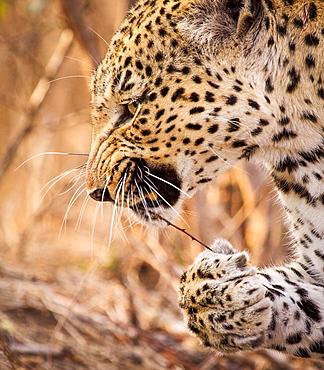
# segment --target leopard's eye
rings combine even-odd
[[[121,104],[122,110],[120,115],[117,121],[116,123],[115,121],[114,127],[118,127],[125,123],[126,122],[130,120],[134,117],[134,114],[130,111],[129,106],[128,104]]]

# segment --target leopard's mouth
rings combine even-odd
[[[141,158],[124,158],[117,163],[109,173],[105,174],[106,181],[103,186],[98,186],[94,189],[88,192],[93,199],[100,202],[110,201],[121,207],[129,207],[144,223],[160,223],[159,214],[168,215],[174,207],[180,200],[182,181],[174,166],[170,164],[159,164],[152,162],[148,162]]]

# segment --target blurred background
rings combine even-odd
[[[112,225],[112,205],[100,205],[87,198],[84,188],[84,169],[91,142],[89,77],[93,68],[104,56],[111,36],[123,19],[128,9],[136,1],[120,0],[0,0],[0,275],[0,369],[293,369],[320,369],[320,363],[288,358],[276,352],[260,351],[223,358],[203,349],[183,324],[177,301],[178,280],[184,268],[189,265],[201,250],[201,246],[174,228],[162,230],[148,230],[131,222],[127,212],[119,212]],[[234,246],[250,251],[252,263],[260,267],[281,261],[288,255],[286,231],[272,184],[263,169],[244,163],[225,174],[185,204],[184,211],[177,225],[207,244],[220,236],[229,239]],[[53,153],[73,153],[81,155],[57,154]]]

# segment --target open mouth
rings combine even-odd
[[[172,208],[178,201],[180,197],[182,182],[179,175],[172,165],[168,164],[159,164],[146,161],[140,158],[124,158],[114,166],[111,172],[106,176],[109,180],[104,187],[98,188],[91,192],[90,195],[94,200],[102,202],[107,201],[113,202],[118,206],[127,207],[131,209],[142,218],[152,221],[159,219],[155,212]]]

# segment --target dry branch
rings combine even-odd
[[[100,58],[99,51],[97,45],[97,39],[96,35],[87,25],[84,19],[84,13],[81,7],[80,2],[73,0],[61,0],[62,7],[67,19],[67,22],[69,26],[73,31],[81,44],[91,58],[94,68],[99,62]]]
[[[50,82],[56,75],[62,65],[67,52],[71,46],[73,37],[73,33],[69,28],[62,31],[61,36],[55,49],[45,69],[44,76],[40,79],[27,104],[25,112],[22,116],[18,131],[13,136],[13,137],[9,143],[4,155],[0,162],[0,180],[2,179],[13,159],[19,147],[25,138],[31,133],[35,126],[35,119],[40,108],[44,102],[44,100],[51,86]]]

